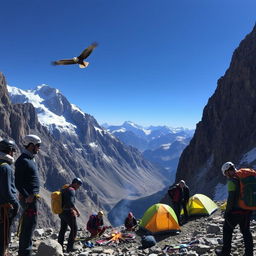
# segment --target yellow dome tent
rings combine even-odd
[[[226,209],[227,202],[224,202],[220,207],[221,210],[225,211]]]
[[[210,215],[219,208],[218,207],[209,197],[208,197],[202,194],[195,194],[194,196],[190,197],[189,201],[187,205],[187,209],[188,213],[189,216],[202,215]]]
[[[163,204],[158,203],[153,205],[149,208],[146,211],[143,216],[139,225],[140,227],[149,231],[152,233],[167,232],[176,231],[180,231],[180,227],[177,220],[177,217],[174,211],[169,205]]]

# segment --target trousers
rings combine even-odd
[[[250,230],[250,226],[251,212],[244,214],[229,213],[225,218],[223,229],[223,240],[222,255],[225,256],[229,256],[231,252],[231,248],[232,236],[234,228],[238,225],[240,226],[240,230],[243,236],[244,243],[245,247],[245,256],[253,256],[253,240],[252,235]]]
[[[38,214],[38,203],[36,199],[31,203],[27,203],[26,204],[24,200],[19,201],[22,208],[23,209],[22,214],[20,221],[20,227],[19,244],[19,248],[18,255],[21,256],[31,256],[32,252],[32,240],[33,234],[37,224]]]
[[[74,216],[71,212],[71,211],[66,210],[68,211],[63,211],[59,216],[61,220],[61,226],[58,237],[58,242],[63,246],[66,231],[68,226],[70,227],[70,232],[68,240],[67,249],[68,250],[72,250],[77,233],[77,229],[78,229],[77,225],[76,216]]]
[[[15,211],[11,209],[9,209],[6,211],[2,208],[0,208],[0,256],[4,256],[6,248],[7,248],[9,243],[10,243],[10,236],[11,238],[10,228],[17,213],[17,211],[13,212]]]

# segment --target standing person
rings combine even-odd
[[[14,162],[13,154],[16,152],[16,145],[14,141],[6,139],[0,141],[0,180],[1,184],[0,189],[0,256],[4,256],[7,248],[10,241],[10,228],[12,224],[14,218],[17,214],[19,206],[18,201],[16,195],[16,190],[14,182],[14,172],[11,166]]]
[[[180,226],[181,224],[180,220],[181,202],[181,189],[179,185],[179,183],[175,184],[169,188],[168,193],[170,197],[171,201],[171,205],[177,217],[178,223]]]
[[[188,217],[187,206],[190,196],[190,193],[189,188],[186,184],[184,180],[181,180],[179,183],[180,188],[181,186],[181,206],[184,212],[184,219],[186,223],[188,221]]]
[[[82,184],[82,180],[79,178],[75,178],[72,182],[68,187],[61,190],[62,198],[62,205],[63,211],[59,216],[61,220],[61,226],[58,237],[58,241],[61,245],[63,247],[64,240],[68,225],[70,228],[70,232],[68,240],[67,248],[67,252],[77,251],[76,250],[75,246],[74,248],[74,243],[77,233],[77,224],[76,217],[80,217],[80,213],[78,210],[75,206],[75,202],[76,190],[79,189]]]
[[[21,204],[23,210],[20,222],[19,247],[18,256],[31,256],[32,250],[32,237],[37,223],[38,207],[38,202],[40,185],[39,180],[39,173],[37,165],[34,159],[35,155],[38,154],[40,148],[41,140],[38,136],[30,134],[24,137],[23,142],[24,148],[23,152],[15,162],[15,182],[17,189],[19,192],[20,206]]]
[[[169,188],[168,193],[170,197],[172,204],[173,209],[177,217],[177,218],[179,225],[182,225],[180,217],[181,207],[183,207],[184,211],[185,218],[187,221],[188,216],[187,212],[186,205],[189,199],[189,189],[186,185],[184,180],[181,180],[179,183],[175,184]]]
[[[129,212],[129,213],[125,220],[125,227],[127,231],[134,231],[136,229],[137,225],[137,221],[132,212]]]
[[[106,226],[104,226],[103,215],[104,215],[103,211],[99,211],[98,214],[92,214],[89,218],[88,222],[87,223],[87,229],[91,234],[90,239],[95,237],[97,236],[101,236],[105,231],[108,227]]]
[[[222,249],[215,249],[216,255],[223,256],[229,256],[231,252],[232,233],[237,224],[238,226],[239,224],[241,232],[243,236],[245,247],[245,254],[243,255],[249,256],[253,256],[253,240],[252,235],[250,229],[250,222],[252,211],[243,209],[238,206],[238,203],[240,191],[240,187],[238,175],[237,176],[238,172],[242,170],[237,170],[232,162],[227,162],[222,165],[221,171],[222,170],[223,175],[227,177],[228,196],[226,208],[224,216],[225,221],[223,227],[223,245]]]

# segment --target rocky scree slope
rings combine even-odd
[[[79,256],[91,255],[95,256],[99,255],[104,256],[110,255],[129,256],[136,255],[140,256],[149,255],[154,256],[179,255],[202,256],[211,256],[216,255],[213,251],[217,248],[221,248],[222,242],[222,236],[223,214],[220,209],[218,210],[210,216],[206,217],[200,217],[192,219],[181,227],[181,232],[178,234],[164,234],[155,236],[157,243],[156,245],[150,248],[144,249],[141,248],[141,237],[144,233],[141,231],[136,231],[136,239],[128,243],[121,243],[110,246],[96,246],[93,248],[88,248],[80,241],[75,243],[79,251],[72,253],[63,253],[61,248],[57,246],[59,255],[52,249],[51,244],[56,244],[57,230],[51,229],[40,229],[35,231],[35,242],[33,248],[36,256],[46,256],[42,252],[47,253],[48,256],[74,255]],[[232,242],[232,256],[240,256],[244,254],[244,245],[242,236],[238,227],[234,231]],[[189,242],[193,240],[198,240],[200,243],[192,247],[188,247],[182,254],[179,250],[165,254],[162,249],[166,246],[177,245]],[[10,250],[12,256],[17,256],[18,241],[13,233],[13,241]],[[251,227],[253,238],[254,240],[256,237],[256,223],[254,219],[251,223]],[[78,238],[84,238],[88,236],[88,233],[83,229],[79,229],[78,234]],[[106,236],[112,235],[110,230],[106,232]],[[119,230],[123,227],[120,227],[115,230]],[[95,240],[91,241],[95,244]]]

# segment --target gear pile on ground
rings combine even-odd
[[[200,217],[192,219],[181,227],[181,232],[178,234],[164,234],[155,236],[157,243],[156,245],[150,248],[144,249],[141,248],[141,238],[145,233],[138,231],[134,233],[128,231],[128,241],[120,237],[125,237],[125,233],[120,232],[121,227],[115,232],[112,230],[108,230],[104,236],[88,241],[85,240],[89,235],[87,231],[79,230],[76,245],[77,251],[70,253],[63,253],[61,247],[57,242],[58,231],[51,228],[45,229],[37,229],[35,232],[35,240],[33,250],[35,256],[85,256],[90,255],[95,256],[99,255],[100,256],[117,255],[122,256],[142,256],[147,255],[154,256],[175,255],[206,256],[215,255],[214,250],[217,248],[221,248],[222,240],[223,213],[219,209],[209,217]],[[242,235],[238,227],[235,230],[232,242],[232,255],[239,256],[244,254],[244,248]],[[12,242],[9,251],[10,255],[17,256],[18,244],[18,239],[13,233],[12,238]],[[254,240],[256,237],[256,221],[252,219],[251,226],[252,234]],[[104,244],[97,244],[98,240],[111,241]],[[136,234],[135,238],[130,234]],[[110,240],[115,237],[116,241]],[[193,241],[191,245],[188,244]]]

